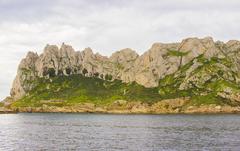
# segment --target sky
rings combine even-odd
[[[216,40],[227,41],[231,39],[240,39],[240,0],[143,0],[0,0],[0,94],[0,100],[4,99],[9,94],[12,83],[17,72],[18,64],[28,51],[32,51],[41,53],[46,44],[55,44],[60,46],[62,42],[73,46],[74,50],[82,50],[87,47],[91,47],[94,51],[109,56],[115,51],[125,48],[132,48],[140,54],[149,49],[154,42],[178,42],[187,37],[201,37],[211,36]]]

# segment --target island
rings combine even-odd
[[[41,55],[34,52],[28,52],[26,56],[19,65],[16,77],[13,83],[10,96],[5,99],[0,105],[2,109],[15,112],[65,112],[116,113],[122,114],[137,113],[156,114],[177,113],[240,113],[240,41],[234,40],[230,40],[227,42],[215,41],[210,37],[203,38],[187,38],[175,43],[154,43],[149,50],[140,55],[130,48],[126,48],[115,52],[109,57],[94,53],[91,48],[86,48],[82,51],[75,51],[71,46],[64,43],[59,47],[55,45],[46,45]]]

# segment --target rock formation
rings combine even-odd
[[[11,93],[12,98],[16,100],[24,96],[24,95],[35,87],[35,83],[33,81],[38,77],[49,78],[62,75],[67,76],[75,74],[80,74],[89,77],[95,77],[106,80],[119,79],[126,83],[135,81],[137,83],[146,87],[157,87],[159,84],[159,80],[168,75],[175,73],[179,68],[193,60],[202,54],[207,60],[213,57],[224,58],[228,57],[235,64],[230,68],[225,70],[230,73],[234,72],[239,75],[231,78],[237,82],[240,74],[240,41],[232,40],[226,43],[220,42],[221,41],[214,42],[212,38],[207,37],[202,39],[196,38],[188,38],[179,43],[154,43],[151,48],[142,55],[138,55],[134,50],[127,48],[113,53],[110,57],[106,57],[92,51],[91,48],[87,48],[82,51],[76,51],[70,46],[63,43],[60,48],[54,45],[47,45],[44,49],[43,53],[39,55],[33,52],[28,52],[27,56],[20,63],[17,74],[12,86]],[[188,78],[181,84],[180,89],[185,89],[191,85],[188,84],[199,78],[203,78],[206,82],[208,76],[201,75],[189,78]],[[192,71],[202,64],[196,61],[195,61],[190,69],[186,73],[188,77]],[[217,67],[221,67],[220,63]]]

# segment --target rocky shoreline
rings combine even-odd
[[[11,109],[6,108],[2,107],[0,107],[0,114],[6,114],[17,113],[17,112]]]
[[[167,100],[163,100],[158,102],[151,105],[145,103],[137,102],[127,102],[123,100],[119,100],[108,106],[98,106],[92,103],[87,103],[79,104],[72,106],[65,106],[61,107],[44,105],[41,107],[22,107],[12,108],[10,111],[14,113],[22,112],[29,113],[102,113],[125,114],[205,114],[228,113],[240,113],[240,107],[234,107],[227,105],[219,105],[213,104],[196,106],[192,105],[187,105],[187,103],[191,100],[185,99],[169,99]]]
[[[0,114],[4,114],[31,113],[80,113],[107,114],[238,114],[240,113],[240,109],[238,108],[230,108],[228,107],[222,110],[219,110],[203,108],[194,110],[181,111],[177,111],[161,112],[163,111],[155,112],[138,111],[124,110],[96,110],[90,110],[86,109],[82,110],[77,110],[66,108],[56,108],[53,110],[44,110],[36,108],[22,108],[16,111],[17,110],[12,110],[5,112],[0,111]],[[202,111],[203,110],[205,111]]]

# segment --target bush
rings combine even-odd
[[[63,75],[63,71],[62,70],[58,70],[58,75]]]
[[[71,74],[71,69],[70,68],[66,68],[66,74],[69,75]]]
[[[112,75],[108,74],[105,75],[105,80],[111,81],[112,79]]]
[[[44,68],[43,72],[43,76],[45,76],[54,77],[55,75],[55,69],[53,68]]]
[[[95,74],[94,72],[94,77],[98,77],[99,75],[99,73],[97,71]]]
[[[85,75],[88,73],[87,69],[84,68],[82,72],[84,76]]]
[[[189,51],[187,52],[183,52],[175,50],[168,50],[168,54],[169,56],[173,56],[180,57],[188,55]]]
[[[55,69],[54,68],[50,68],[49,67],[48,72],[49,77],[54,77],[55,75]]]

